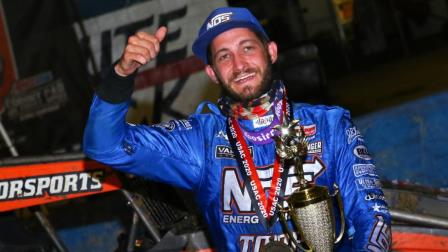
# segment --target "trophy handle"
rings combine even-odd
[[[342,198],[341,199],[339,188],[336,184],[333,185],[334,191],[334,193],[330,196],[332,197],[336,197],[340,214],[341,222],[340,231],[338,236],[335,240],[334,244],[336,244],[340,242],[341,241],[344,234],[345,226],[345,218],[344,214]]]
[[[294,237],[291,231],[288,226],[285,215],[284,214],[289,212],[290,211],[279,204],[277,204],[277,208],[279,209],[279,215],[280,221],[283,227],[286,231],[289,238],[294,244],[296,247],[303,251],[307,252],[311,252],[313,251],[309,249],[305,249]]]

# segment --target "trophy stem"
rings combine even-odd
[[[298,182],[299,186],[299,188],[303,188],[307,186],[308,182],[306,181],[303,169],[303,166],[302,157],[298,156],[296,156],[290,159],[286,159],[282,160],[284,165],[282,166],[286,167],[290,167],[294,168],[294,171],[297,175]]]
[[[301,157],[297,156],[299,157],[294,157],[294,161],[295,165],[294,166],[296,170],[297,175],[299,182],[301,188],[306,186],[307,185],[307,181],[305,179],[303,168],[302,157]]]

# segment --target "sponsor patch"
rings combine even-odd
[[[375,203],[374,206],[372,206],[373,211],[377,212],[386,213],[389,211],[388,207],[386,205],[380,204]]]
[[[266,115],[268,116],[259,117],[251,122],[253,122],[253,127],[255,128],[259,128],[268,126],[273,122],[274,116],[275,115]]]
[[[355,180],[356,186],[358,191],[364,190],[375,189],[380,189],[381,187],[381,183],[379,179],[373,178],[360,178]]]
[[[320,159],[316,156],[314,156],[312,160],[308,160],[303,163],[303,166],[304,176],[306,180],[312,183],[314,183],[318,176],[319,176],[324,172],[326,168],[325,165],[321,159]],[[290,171],[291,171],[295,169],[290,169]]]
[[[231,20],[231,16],[234,14],[232,12],[228,12],[226,13],[222,13],[215,16],[207,23],[207,30],[212,28],[220,24]]]
[[[376,252],[389,251],[390,251],[391,243],[391,230],[390,226],[386,223],[383,216],[377,215],[376,217],[377,221],[376,222],[369,238],[369,242],[367,246],[368,251]]]
[[[308,137],[313,136],[315,135],[317,131],[317,127],[316,124],[311,124],[313,125],[305,125],[302,127],[305,135],[306,136]]]
[[[238,251],[245,252],[256,252],[263,251],[263,247],[271,241],[280,242],[282,242],[286,244],[290,244],[288,237],[286,234],[271,235],[262,235],[248,234],[244,234],[246,235],[241,235],[239,238],[239,243],[240,247]],[[297,232],[291,232],[292,235],[294,239],[298,240],[299,236]],[[294,249],[295,248],[293,244],[289,245]]]
[[[192,128],[191,122],[187,120],[183,119],[181,120],[172,120],[168,122],[164,122],[159,124],[152,125],[155,127],[156,127],[167,130],[168,131],[172,131],[177,128],[177,129],[182,130],[191,130]]]
[[[378,200],[386,201],[385,196],[382,194],[378,194],[371,192],[370,192],[365,196],[365,200],[367,201]]]
[[[238,167],[225,167],[221,175],[221,205],[223,213],[232,215],[239,214],[245,215],[250,214],[254,214],[255,212],[251,197],[245,185],[244,179],[239,176]],[[305,178],[308,181],[312,183],[325,171],[325,166],[319,158],[315,157],[312,163],[304,163],[303,167]],[[299,186],[297,173],[296,173],[295,169],[289,169],[288,171],[283,197],[289,197]],[[273,165],[262,167],[257,167],[257,173],[261,181],[262,187],[266,189],[270,187],[273,173]],[[231,222],[234,220],[226,219],[225,221]],[[233,217],[224,217],[227,218],[235,218]]]
[[[366,160],[370,160],[372,159],[368,151],[366,146],[362,145],[359,145],[355,147],[353,151],[354,155],[361,159]]]
[[[239,224],[258,224],[259,222],[259,217],[256,215],[234,215],[224,214],[222,220],[223,223],[228,224],[238,223]]]
[[[235,159],[235,155],[230,146],[221,145],[217,145],[215,149],[215,157],[217,158],[234,159]],[[251,147],[249,147],[249,150],[252,156],[253,148]]]
[[[322,152],[322,141],[318,141],[316,142],[308,143],[307,148],[307,153],[310,154],[321,154]]]
[[[354,126],[354,127],[349,128],[346,130],[347,140],[348,144],[350,144],[355,140],[359,138],[362,139],[362,135],[360,131]]]
[[[353,165],[353,171],[355,176],[358,177],[368,175],[373,176],[377,176],[376,172],[376,168],[375,165],[371,164],[357,164]]]
[[[274,140],[272,140],[276,133],[276,130],[272,128],[273,129],[266,128],[266,131],[259,132],[255,133],[251,133],[244,131],[243,132],[244,137],[248,139],[251,142],[257,144],[263,144],[272,142]]]
[[[231,148],[230,146],[218,145],[217,144],[215,151],[215,157],[217,158],[221,158],[234,159],[235,157],[234,153]]]

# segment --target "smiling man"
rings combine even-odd
[[[247,102],[259,97],[270,89],[272,83],[271,74],[272,63],[276,61],[277,57],[277,47],[275,42],[268,42],[261,38],[257,37],[253,31],[247,28],[234,28],[234,29],[224,32],[216,37],[210,45],[210,64],[206,66],[206,72],[210,78],[224,89],[226,95],[231,97],[238,101]]]
[[[339,107],[290,103],[287,98],[285,87],[281,80],[272,80],[272,65],[277,61],[277,45],[271,41],[258,21],[247,9],[226,7],[214,10],[203,24],[193,45],[193,52],[206,64],[205,72],[223,91],[217,105],[206,103],[212,113],[192,115],[187,119],[152,126],[127,124],[125,118],[133,88],[133,81],[138,68],[156,58],[167,31],[165,27],[161,27],[153,34],[139,32],[130,38],[121,58],[97,91],[92,104],[84,138],[84,151],[90,157],[124,172],[132,173],[146,178],[195,191],[197,204],[208,224],[214,247],[219,251],[292,251],[297,250],[278,219],[278,202],[282,206],[299,185],[296,171],[282,166],[282,160],[277,156],[273,137],[276,133],[275,126],[280,125],[285,121],[298,120],[308,143],[303,165],[304,176],[308,183],[325,186],[333,193],[333,185],[337,183],[343,201],[346,230],[342,241],[333,248],[338,251],[388,251],[391,245],[390,216],[373,162],[368,152],[361,134],[351,122],[349,112]],[[341,217],[336,210],[336,231],[341,225]],[[294,236],[300,238],[299,233],[288,220]],[[202,111],[203,103],[197,111]]]

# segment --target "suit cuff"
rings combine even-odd
[[[130,100],[134,89],[134,81],[138,71],[136,71],[132,74],[128,76],[124,77],[118,75],[114,70],[115,64],[110,67],[105,76],[102,80],[97,90],[96,89],[96,94],[103,100],[115,104],[124,102]]]

